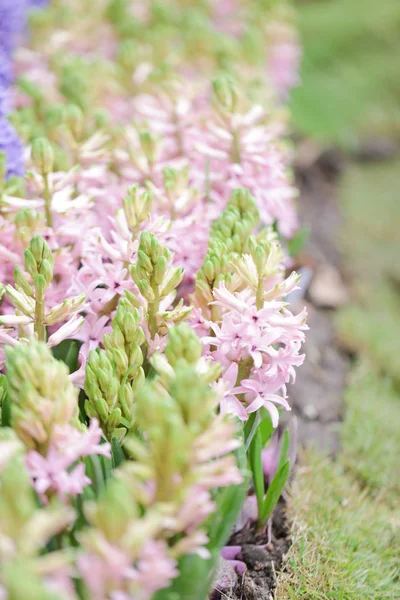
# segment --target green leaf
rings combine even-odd
[[[258,429],[250,445],[249,452],[249,462],[253,478],[253,482],[256,495],[259,515],[260,516],[263,508],[264,494],[265,490],[264,485],[264,476],[262,462],[262,448],[261,435],[259,429]]]
[[[105,483],[111,476],[112,472],[113,462],[112,458],[110,459],[105,456],[100,456],[102,467],[104,479]]]
[[[1,425],[4,427],[11,427],[12,416],[11,413],[11,402],[7,390],[7,380],[5,375],[0,375],[4,387],[3,390],[1,408]]]
[[[290,470],[290,461],[288,460],[276,474],[269,487],[266,494],[261,514],[259,520],[260,524],[265,524],[268,520],[272,513],[280,497],[288,478]]]
[[[269,412],[265,408],[261,408],[260,415],[261,413],[261,422],[259,426],[259,429],[261,437],[262,448],[265,448],[266,443],[269,441],[273,434],[274,430]]]
[[[278,472],[282,467],[286,461],[288,453],[290,441],[290,434],[288,429],[286,429],[283,436],[281,452],[279,462],[277,469]]]
[[[244,427],[245,452],[247,452],[250,446],[252,440],[256,432],[260,422],[260,415],[259,410],[255,412],[251,413],[249,418]]]
[[[219,551],[212,554],[211,558],[207,559],[203,559],[196,555],[191,555],[183,556],[178,562],[179,575],[171,584],[168,588],[159,591],[153,596],[152,600],[207,600],[209,591],[213,582],[214,572],[213,568],[219,556]]]
[[[98,496],[104,491],[105,487],[103,472],[101,463],[99,455],[91,455],[85,457],[84,460],[88,476],[91,480],[91,487],[95,493],[96,496]]]
[[[250,474],[248,470],[246,454],[242,445],[235,453],[237,458],[238,466],[244,481],[240,484],[220,489],[214,499],[216,503],[216,509],[209,523],[207,531],[210,541],[208,547],[214,549],[222,548],[229,537],[233,529],[247,494],[249,478]]]
[[[126,459],[120,443],[118,439],[114,436],[112,439],[112,458],[113,468],[116,468],[120,466]]]
[[[58,360],[62,361],[68,366],[70,373],[75,372],[78,368],[78,358],[81,342],[76,340],[71,339],[63,340],[63,341],[52,349],[53,356]]]

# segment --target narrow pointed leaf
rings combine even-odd
[[[268,489],[264,502],[263,508],[259,519],[261,524],[265,524],[268,520],[272,513],[280,497],[288,478],[290,470],[290,461],[286,461],[281,469],[277,473],[271,483]]]

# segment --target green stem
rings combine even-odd
[[[51,197],[48,179],[48,174],[44,175],[44,189],[45,211],[46,223],[48,227],[52,227],[53,223],[52,215],[51,210]]]
[[[43,322],[44,320],[44,299],[36,299],[35,306],[35,319],[34,330],[36,334],[39,341],[46,341],[46,327]]]
[[[241,160],[240,153],[240,142],[238,133],[236,131],[232,133],[233,137],[233,143],[231,156],[232,160],[232,162],[239,164],[240,164]]]
[[[256,295],[256,306],[257,310],[259,310],[263,308],[264,302],[264,283],[262,278],[260,277],[258,281],[258,283]]]
[[[149,318],[148,323],[149,331],[153,340],[158,331],[158,325],[156,316],[159,309],[160,299],[158,287],[157,285],[152,286],[155,297],[153,302],[149,303],[148,308]]]

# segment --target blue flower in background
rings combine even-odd
[[[32,8],[41,8],[47,4],[49,0],[0,0],[0,151],[5,152],[7,159],[7,176],[23,176],[24,172],[23,155],[23,146],[14,128],[8,120],[6,115],[10,112],[9,93],[9,87],[12,81],[12,54],[25,29],[27,13]]]
[[[0,89],[7,88],[11,84],[12,78],[12,66],[11,59],[7,53],[0,47]]]
[[[0,49],[4,51],[10,58],[11,56],[19,37],[22,33],[25,27],[27,10],[29,7],[27,0],[0,0]]]
[[[23,161],[23,146],[14,128],[8,120],[6,116],[0,114],[0,151],[5,152],[7,159],[7,176],[23,176],[25,171]]]
[[[30,7],[37,7],[41,8],[47,5],[49,1],[50,0],[29,0],[28,4],[29,2]]]

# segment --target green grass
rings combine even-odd
[[[292,501],[289,508],[289,515],[293,523],[292,535],[293,541],[287,560],[287,572],[280,577],[276,594],[277,600],[397,600],[400,596],[399,565],[399,554],[400,534],[398,528],[398,517],[384,502],[370,497],[367,490],[362,491],[344,469],[340,462],[335,464],[315,453],[307,453],[302,460],[306,466],[299,470],[292,492]]]
[[[344,264],[354,283],[354,302],[339,313],[338,322],[339,333],[342,340],[349,348],[369,356],[374,367],[380,372],[389,374],[400,385],[400,355],[399,349],[400,329],[400,238],[398,227],[400,220],[400,206],[398,190],[400,167],[400,159],[375,165],[354,165],[347,170],[340,184],[340,199],[343,210],[344,222],[340,243],[346,258]]]
[[[398,459],[400,455],[400,438],[399,434],[400,414],[400,398],[389,377],[383,377],[377,374],[370,362],[364,361],[353,372],[350,384],[345,394],[346,416],[342,431],[342,440],[343,448],[340,458],[340,462],[353,477],[364,487],[368,489],[368,495],[384,502],[389,506],[400,508],[400,464]]]
[[[311,0],[297,0],[300,29],[304,51],[301,73],[303,84],[293,92],[291,106],[296,128],[302,133],[326,142],[334,142],[346,147],[357,145],[358,138],[376,133],[399,136],[400,130],[400,79],[398,75],[398,57],[400,53],[400,2],[396,0]]]

